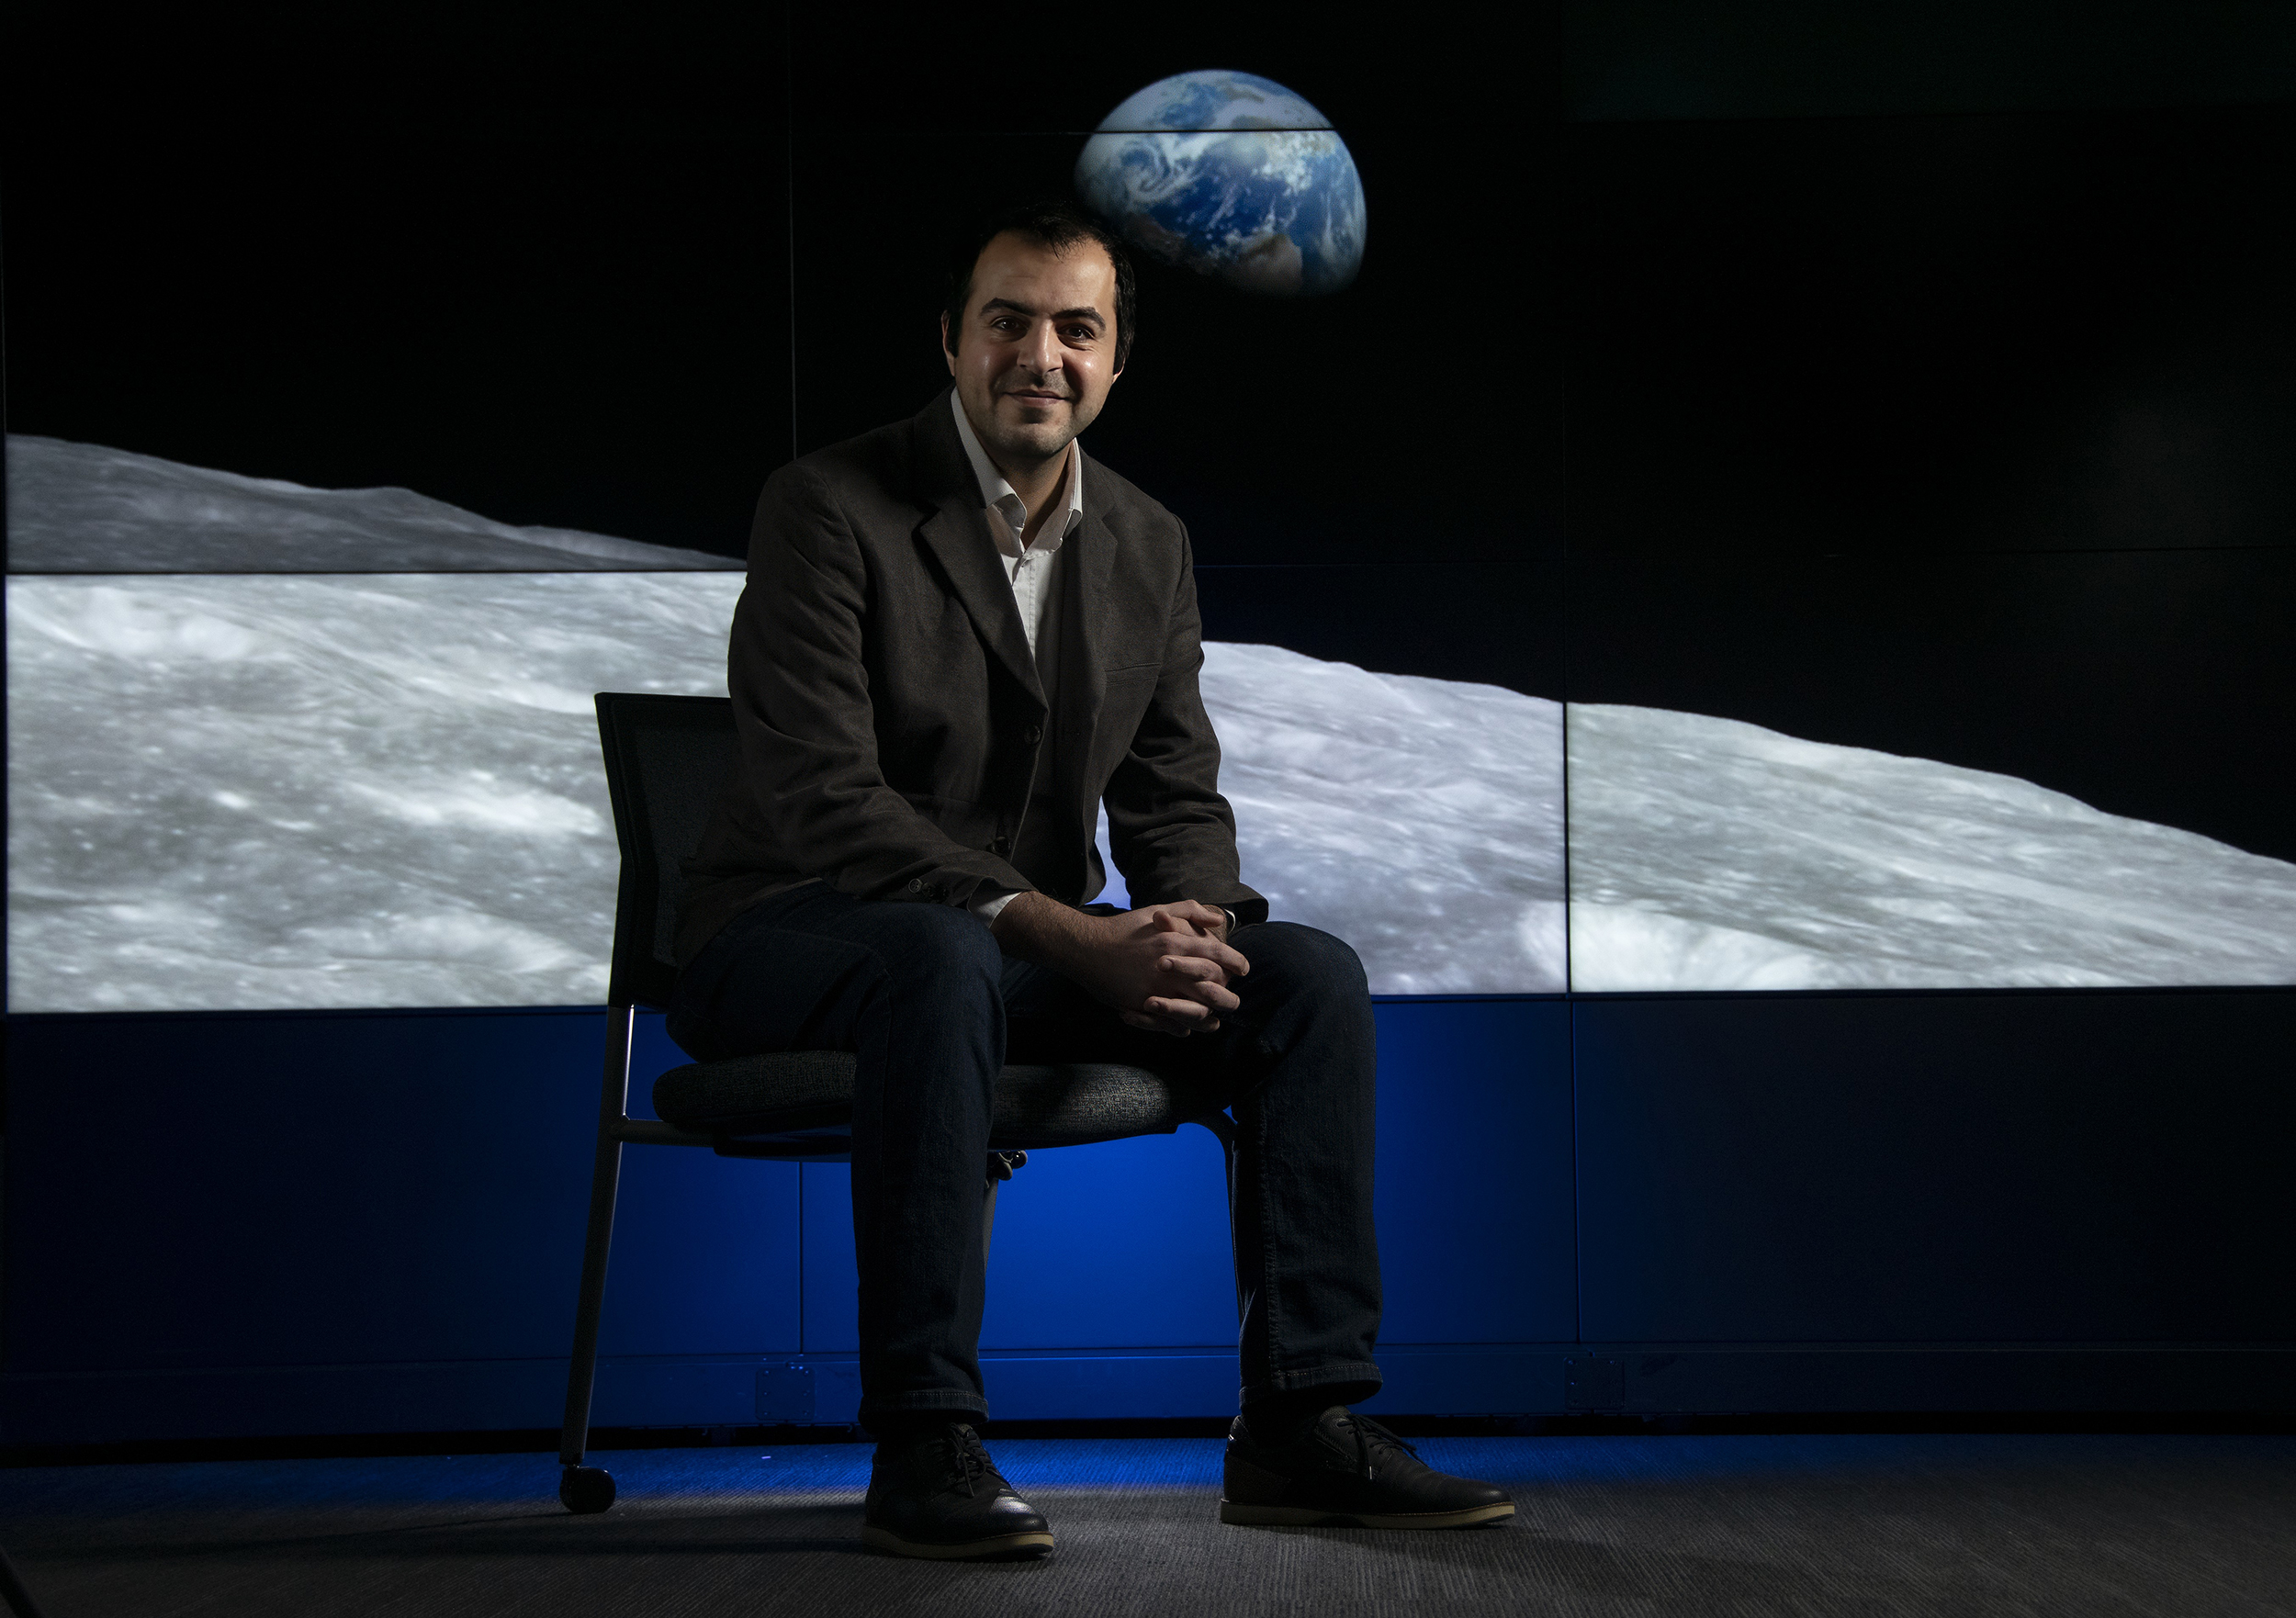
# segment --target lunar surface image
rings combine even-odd
[[[2257,856],[2192,833],[2109,814],[2019,778],[1861,748],[1806,741],[1739,721],[1648,708],[1574,703],[1569,705],[1571,986],[1581,991],[2256,984],[2296,983],[2296,864]]]
[[[1269,899],[1272,916],[1313,925],[1348,940],[1363,957],[1375,994],[1559,992],[1566,986],[1561,704],[1492,686],[1369,671],[1269,646],[1207,643],[1200,685],[1221,745],[1221,787],[1236,815],[1244,878]],[[1102,897],[1125,903],[1119,881]]]
[[[627,570],[723,570],[731,566],[723,557],[576,531],[506,525],[402,489],[329,490],[186,466],[107,447],[13,434],[7,440],[10,573],[313,573]]]
[[[723,693],[724,635],[741,580],[723,560],[597,536],[509,528],[400,490],[315,491],[88,446],[9,439],[9,1008],[23,1011],[598,1005],[604,991],[616,858],[590,699],[597,690]],[[1271,646],[1209,644],[1203,679],[1240,826],[1244,873],[1282,916],[1326,927],[1355,943],[1379,994],[1518,993],[1588,989],[2296,982],[2296,867],[2090,808],[2027,782],[1934,762],[1801,741],[1726,719],[1651,710],[1573,706],[1569,713],[1571,917],[1566,953],[1563,708],[1497,687],[1368,671]],[[529,545],[548,553],[533,572],[501,570]],[[465,534],[478,560],[449,567]]]

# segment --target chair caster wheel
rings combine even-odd
[[[615,1498],[615,1484],[610,1473],[601,1468],[584,1466],[563,1467],[559,1493],[562,1503],[571,1513],[585,1514],[603,1512],[613,1505]]]

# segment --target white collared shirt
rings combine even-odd
[[[1057,611],[1059,558],[1064,542],[1081,522],[1083,514],[1082,455],[1073,443],[1070,446],[1066,516],[1057,522],[1048,520],[1030,545],[1021,543],[1029,516],[1024,502],[985,452],[953,388],[950,396],[959,436],[981,492],[990,534],[1002,559],[1048,705],[1053,698],[1057,674],[1059,625]],[[1019,890],[998,889],[976,897],[968,908],[986,924],[992,922]]]
[[[1021,543],[1029,514],[1019,496],[985,452],[953,388],[950,395],[959,434],[990,518],[989,528],[1005,567],[1041,681],[1049,702],[1056,671],[1057,615],[1051,609],[1057,597],[1057,564],[1064,543],[1083,517],[1082,455],[1071,444],[1065,519],[1047,522],[1029,545]]]

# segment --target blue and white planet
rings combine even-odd
[[[1110,113],[1079,155],[1075,178],[1080,197],[1144,253],[1163,262],[1199,272],[1244,291],[1279,296],[1329,294],[1350,286],[1361,267],[1367,234],[1366,196],[1353,157],[1327,118],[1303,98],[1275,82],[1239,71],[1211,70],[1179,73],[1136,92]]]

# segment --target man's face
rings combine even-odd
[[[1105,251],[1087,241],[1060,253],[1008,231],[994,238],[977,259],[962,327],[951,333],[943,316],[943,350],[965,415],[992,457],[1007,466],[1041,465],[1053,459],[1097,416],[1115,377],[1115,269]]]

